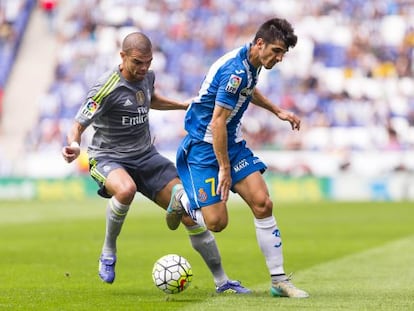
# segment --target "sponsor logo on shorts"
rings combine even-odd
[[[197,194],[198,201],[203,202],[205,202],[207,200],[208,196],[204,189],[203,188],[199,188],[201,189],[198,189],[198,196]]]
[[[243,169],[248,166],[249,166],[249,164],[246,159],[244,159],[240,160],[235,166],[233,166],[234,171],[237,172],[241,171]]]
[[[262,163],[262,160],[260,159],[254,159],[253,162],[253,164]]]
[[[235,94],[237,91],[242,81],[242,78],[239,76],[232,74],[227,84],[225,89],[227,92]]]

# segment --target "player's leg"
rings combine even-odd
[[[119,165],[114,163],[109,164],[105,161],[97,161],[92,158],[90,171],[91,175],[98,183],[100,187],[98,193],[104,197],[109,198],[106,211],[106,226],[105,237],[99,262],[99,276],[104,282],[113,283],[115,278],[116,250],[116,245],[117,239],[121,231],[123,224],[136,191],[136,187],[134,182],[127,172]],[[105,165],[113,170],[102,170]]]
[[[175,198],[174,193],[171,194],[173,189],[180,185],[180,180],[177,178],[173,178],[157,195],[155,201],[162,207],[166,209],[168,205],[171,206],[171,201],[176,201],[174,204],[181,207],[182,211],[179,221],[181,221],[184,225],[188,234],[192,247],[200,254],[213,276],[217,292],[223,292],[250,293],[250,290],[244,287],[237,281],[233,281],[229,279],[223,268],[221,258],[214,235],[203,225],[202,221],[201,224],[197,223],[188,215],[186,211],[189,211],[189,202],[186,194],[182,192],[179,198]],[[184,210],[183,206],[187,206]],[[168,196],[171,195],[171,199]]]
[[[202,257],[212,274],[216,284],[225,284],[228,280],[221,263],[221,257],[217,247],[215,237],[206,228],[195,223],[185,212],[182,205],[188,205],[188,199],[184,192],[179,193],[173,189],[182,189],[181,182],[178,178],[176,169],[172,162],[160,155],[154,153],[148,161],[139,165],[142,169],[140,176],[145,175],[149,178],[137,178],[136,182],[138,183],[139,189],[142,193],[161,207],[165,209],[172,205],[181,209],[181,214],[178,221],[184,224],[188,234],[192,246]],[[151,170],[151,174],[142,171],[143,170]]]
[[[204,226],[194,222],[194,221],[189,215],[185,215],[182,220],[183,224],[184,224],[190,239],[191,244],[195,250],[199,253],[205,262],[213,276],[216,288],[216,292],[220,293],[227,292],[232,292],[240,294],[250,293],[250,290],[242,286],[239,281],[230,280],[224,270],[222,265],[221,256],[218,249],[214,235]]]
[[[215,238],[211,232],[206,229],[206,228],[195,223],[186,215],[182,220],[185,227],[191,243],[192,247],[200,254],[213,276],[214,281],[216,286],[220,286],[228,281],[228,277],[225,272],[222,265],[221,258],[216,242]]]
[[[203,220],[208,229],[214,232],[220,232],[228,225],[228,216],[226,204],[222,201],[220,196],[216,192],[218,181],[218,175],[219,169],[216,161],[210,155],[215,153],[210,144],[197,144],[190,146],[185,144],[189,142],[185,139],[177,153],[177,170],[183,185],[190,204],[192,217],[200,224]]]
[[[296,288],[290,281],[289,277],[286,276],[283,265],[282,243],[281,238],[280,231],[277,225],[276,220],[272,213],[273,205],[265,182],[260,172],[256,171],[236,183],[234,187],[235,191],[241,196],[251,209],[254,215],[254,222],[256,230],[256,235],[259,246],[265,258],[268,269],[271,276],[272,282],[271,292],[273,296],[282,296],[298,298],[303,298],[308,297],[308,294],[302,290]]]
[[[189,234],[192,245],[200,254],[210,269],[214,277],[216,285],[216,291],[220,293],[223,292],[250,293],[250,290],[241,286],[240,282],[229,280],[223,269],[220,254],[217,247],[214,235],[207,229],[202,212],[200,208],[191,208],[191,206],[196,207],[206,206],[218,201],[216,196],[211,196],[211,189],[214,189],[214,181],[210,178],[208,183],[198,181],[203,178],[200,173],[193,171],[187,161],[194,163],[200,163],[200,161],[193,156],[184,151],[188,150],[191,143],[190,139],[184,139],[177,155],[177,169],[182,180],[185,179],[185,192],[181,197],[180,201],[186,212],[183,221]],[[193,154],[200,156],[204,153],[193,148]],[[205,169],[198,169],[209,176],[211,174]],[[217,175],[217,170],[213,169],[212,177]],[[206,152],[211,155],[213,151]],[[206,163],[206,161],[201,160],[201,163]],[[227,212],[226,214],[226,225],[227,223]],[[191,158],[186,158],[188,154]],[[193,184],[196,178],[197,182]]]
[[[110,172],[105,183],[105,190],[111,197],[108,203],[106,221],[106,232],[105,241],[103,247],[103,253],[116,254],[116,241],[121,229],[129,209],[131,203],[137,190],[134,182],[127,172],[121,167]]]
[[[260,172],[255,172],[238,182],[234,187],[236,191],[250,207],[254,215],[254,223],[255,225],[257,238],[260,248],[265,256],[267,265],[271,274],[274,275],[284,274],[282,250],[282,244],[278,228],[274,217],[272,214],[272,203],[270,199],[265,185]]]
[[[169,229],[176,230],[181,222],[182,218],[185,214],[189,214],[193,219],[196,222],[214,232],[220,232],[228,225],[228,216],[226,204],[224,202],[220,202],[198,209],[192,210],[187,203],[182,203],[183,199],[188,202],[188,198],[181,183],[172,186],[171,196],[166,215],[166,222]]]

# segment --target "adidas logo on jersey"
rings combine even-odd
[[[133,103],[128,99],[127,99],[124,104],[123,106],[125,107],[133,105]]]

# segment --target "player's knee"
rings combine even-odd
[[[228,222],[228,218],[227,213],[225,206],[222,206],[219,205],[211,207],[210,206],[209,210],[203,210],[203,216],[204,222],[206,226],[210,231],[215,232],[220,232],[226,228]]]
[[[254,214],[256,218],[264,218],[272,215],[273,203],[269,196],[264,196],[261,200],[257,201],[252,208]]]
[[[220,232],[226,228],[228,223],[227,220],[217,218],[215,219],[210,219],[207,224],[208,229],[213,232]]]
[[[137,189],[135,185],[136,184],[129,183],[125,184],[120,187],[119,188],[116,194],[116,197],[120,199],[120,201],[128,202],[132,202],[133,199],[137,190]]]

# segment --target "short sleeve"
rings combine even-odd
[[[240,91],[244,88],[247,83],[247,78],[244,70],[236,70],[232,68],[231,69],[223,70],[221,74],[220,73],[219,86],[217,92],[216,100],[216,104],[221,106],[224,108],[232,110],[237,104],[239,99]]]

